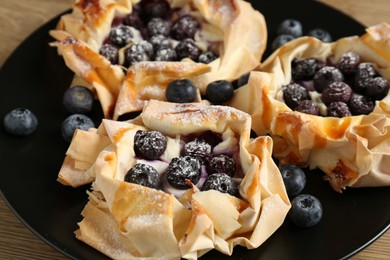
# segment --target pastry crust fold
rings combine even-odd
[[[325,61],[329,59],[336,61],[347,51],[355,51],[360,55],[361,61],[373,63],[374,67],[386,80],[390,82],[390,25],[383,23],[367,29],[365,34],[360,37],[356,36],[342,38],[332,43],[324,43],[314,38],[308,37],[299,38],[288,43],[278,49],[255,71],[251,73],[248,84],[238,90],[230,105],[246,112],[252,116],[253,124],[253,130],[258,134],[270,133],[274,141],[274,155],[284,163],[291,163],[312,168],[319,168],[327,174],[327,178],[334,189],[339,192],[346,187],[361,187],[384,186],[390,185],[390,173],[388,165],[390,142],[390,94],[380,101],[376,101],[375,109],[371,114],[341,118],[322,117],[309,115],[293,111],[285,105],[280,94],[282,86],[291,82],[291,63],[294,59],[315,58]],[[249,96],[253,97],[250,104],[244,102]]]
[[[110,257],[117,259],[141,258],[162,259],[196,259],[214,248],[227,255],[232,255],[234,246],[239,245],[252,249],[258,247],[278,229],[283,222],[290,206],[281,175],[271,157],[273,140],[269,137],[259,137],[253,140],[249,138],[250,132],[251,120],[249,115],[233,108],[195,104],[176,104],[152,100],[147,103],[139,118],[126,122],[113,121],[104,119],[98,133],[110,140],[109,144],[101,150],[92,166],[86,171],[88,175],[95,177],[88,203],[82,213],[83,218],[76,233],[76,237]],[[201,191],[194,185],[190,189],[182,191],[181,195],[174,195],[158,190],[122,181],[125,173],[137,161],[133,148],[133,140],[135,132],[140,129],[159,131],[171,138],[176,139],[180,135],[186,136],[200,134],[209,131],[222,135],[223,142],[237,148],[239,163],[242,170],[240,188],[240,198],[213,190]],[[81,135],[76,134],[72,142],[77,143]],[[167,152],[166,157],[174,156]]]

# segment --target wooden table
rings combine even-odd
[[[0,67],[4,63],[6,59],[11,53],[26,37],[43,24],[65,10],[70,8],[70,0],[20,0],[16,1],[8,0],[0,0]],[[28,229],[24,225],[14,214],[5,203],[2,197],[0,199],[0,259],[67,259],[63,255],[43,242]],[[390,23],[390,0],[322,0],[320,1],[326,3],[343,12],[350,15],[363,24],[369,26],[384,21]],[[390,259],[390,231],[388,231],[372,244],[361,252],[354,256],[353,259]],[[325,19],[332,19],[328,17]]]

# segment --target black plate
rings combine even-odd
[[[105,259],[105,256],[74,238],[73,232],[77,227],[77,222],[81,220],[80,213],[87,201],[86,186],[76,189],[62,186],[56,180],[67,146],[60,136],[60,125],[66,114],[61,104],[63,92],[71,82],[72,74],[66,67],[54,48],[49,47],[48,43],[52,40],[48,35],[48,30],[55,27],[57,18],[42,27],[21,44],[3,66],[0,73],[0,113],[1,119],[9,111],[17,107],[25,107],[31,109],[39,118],[39,127],[33,135],[25,138],[15,138],[5,134],[4,129],[0,129],[0,186],[2,194],[14,211],[26,225],[45,241],[69,257],[77,259]],[[315,195],[322,201],[324,209],[323,219],[317,226],[307,229],[296,228],[287,221],[274,235],[256,250],[248,250],[239,246],[234,249],[233,259],[327,259],[345,258],[354,254],[369,244],[390,227],[390,188],[349,189],[341,194],[334,192],[327,183],[322,182],[322,173],[312,171],[308,176],[308,184],[305,192]],[[305,32],[318,26],[329,30],[334,38],[364,33],[364,27],[352,19],[334,10],[314,1],[273,1],[254,2],[254,6],[265,15],[269,31],[269,42],[274,38],[277,24],[286,18],[295,18],[302,21]],[[224,259],[229,258],[213,250],[201,259]],[[98,108],[91,116],[99,124],[101,113]]]

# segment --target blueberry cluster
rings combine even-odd
[[[277,37],[273,40],[272,45],[272,50],[275,50],[284,44],[298,37],[304,36],[302,23],[298,20],[294,19],[286,19],[281,22],[277,28]],[[305,34],[308,36],[314,37],[324,42],[331,42],[332,40],[330,33],[322,28],[315,28],[309,31]]]
[[[387,96],[390,86],[387,80],[380,76],[374,67],[372,63],[362,62],[360,56],[355,52],[349,51],[344,53],[338,61],[333,64],[329,58],[327,63],[314,58],[310,58],[299,60],[294,60],[291,65],[292,69],[292,82],[282,87],[284,102],[293,110],[309,114],[336,117],[343,117],[355,115],[370,114],[374,109],[375,105],[375,101],[380,100]],[[320,102],[326,106],[326,113],[320,110],[319,103],[312,100],[310,93],[315,91],[321,94]]]
[[[203,177],[201,188],[203,191],[211,189],[237,196],[238,194],[238,184],[232,178],[236,172],[236,162],[230,155],[214,155],[212,151],[213,146],[204,139],[200,138],[196,138],[189,140],[185,143],[180,156],[172,159],[165,171],[161,176],[173,187],[181,190],[190,188],[192,184],[197,185]],[[157,131],[144,131],[140,130],[135,134],[134,141],[134,150],[137,157],[148,160],[157,160],[162,156],[166,149],[167,145],[167,138],[161,133]],[[160,188],[160,176],[155,168],[148,164],[137,163],[128,171],[124,178],[125,181],[157,189]],[[202,168],[206,169],[207,177],[202,172]]]
[[[138,62],[145,61],[179,61],[185,58],[189,58],[196,62],[209,63],[218,57],[216,53],[212,50],[203,50],[199,48],[195,40],[195,35],[197,31],[201,29],[201,25],[197,18],[190,15],[183,15],[177,8],[172,9],[166,0],[143,0],[134,6],[133,11],[122,19],[115,19],[108,36],[99,50],[100,54],[108,59],[113,64],[118,64],[122,62],[124,66],[128,67]],[[124,47],[124,61],[120,61],[119,56],[119,50]],[[135,39],[136,32],[140,33],[142,40]]]
[[[286,164],[279,167],[286,189],[288,195],[291,200],[292,206],[288,214],[290,221],[294,224],[300,227],[310,227],[316,225],[321,220],[323,212],[323,208],[321,203],[318,198],[314,196],[309,194],[301,193],[304,189],[306,184],[306,175],[302,169],[294,165]]]

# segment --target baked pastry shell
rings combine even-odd
[[[249,138],[250,132],[250,116],[233,108],[195,104],[175,104],[150,100],[138,118],[129,122],[112,121],[105,119],[98,130],[78,131],[74,137],[59,175],[59,179],[68,186],[72,180],[85,180],[89,178],[66,178],[72,175],[91,177],[93,191],[89,193],[89,201],[82,213],[83,218],[76,233],[77,238],[112,258],[119,259],[150,257],[154,259],[196,259],[210,250],[215,249],[227,255],[232,254],[235,245],[245,246],[249,249],[257,248],[278,229],[283,222],[290,206],[281,175],[271,156],[272,150],[272,139],[268,137],[259,137],[253,140]],[[123,181],[124,174],[135,162],[133,147],[133,137],[137,129],[157,130],[173,138],[178,135],[199,134],[206,131],[222,134],[223,142],[235,140],[239,150],[240,164],[244,174],[240,186],[240,198],[212,190],[200,191],[194,186],[177,198],[171,194]],[[86,141],[86,136],[93,136],[94,142]],[[76,164],[84,168],[78,170]],[[77,183],[76,187],[85,183]],[[69,161],[76,162],[68,165]]]
[[[346,187],[361,187],[384,186],[390,185],[389,157],[390,153],[390,94],[380,101],[376,101],[375,110],[368,115],[364,115],[339,118],[314,116],[293,111],[284,104],[278,96],[282,86],[291,82],[291,63],[294,59],[315,58],[325,61],[330,58],[336,61],[347,51],[355,51],[360,55],[362,62],[371,62],[382,76],[390,82],[390,24],[383,23],[367,28],[365,35],[342,38],[332,43],[324,43],[314,38],[308,37],[302,37],[294,40],[284,45],[277,50],[255,71],[251,73],[248,84],[237,91],[230,105],[251,114],[253,123],[252,129],[259,135],[270,133],[274,141],[274,155],[283,163],[291,163],[312,168],[318,168],[325,172],[330,183],[336,191],[340,191]],[[245,102],[250,98],[251,102]]]

